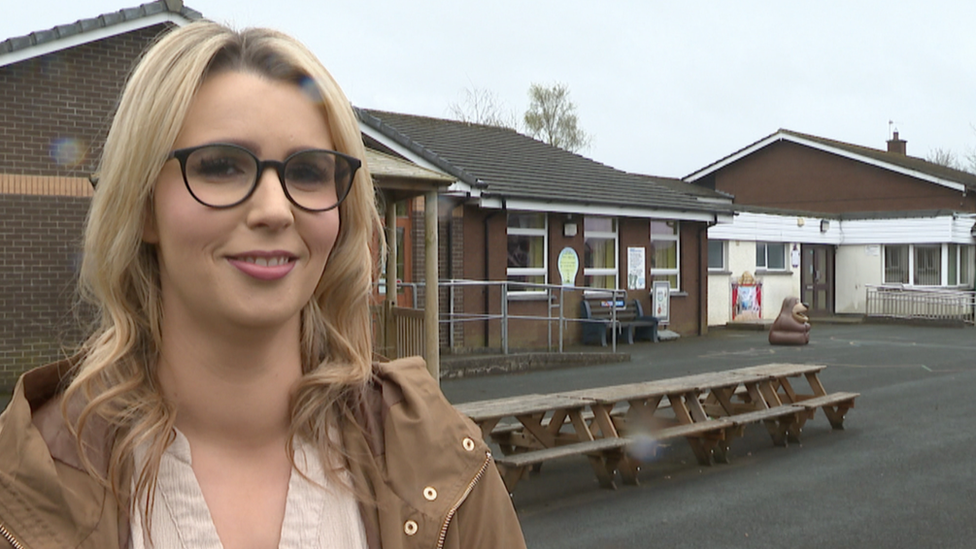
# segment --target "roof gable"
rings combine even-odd
[[[72,47],[166,22],[183,25],[203,17],[201,13],[183,5],[182,0],[156,0],[139,6],[80,20],[46,30],[36,31],[24,36],[12,37],[0,42],[0,67]]]
[[[726,212],[728,199],[724,195],[705,189],[691,188],[681,180],[633,174],[622,171],[520,134],[512,129],[374,110],[356,109],[362,122],[439,169],[456,177],[482,196],[504,199],[586,205],[628,206],[634,208],[697,212]]]
[[[976,189],[976,175],[967,172],[946,167],[919,158],[819,137],[783,129],[776,132],[733,153],[685,177],[684,181],[694,183],[776,142],[786,141],[840,156],[921,180],[960,191],[967,189]]]

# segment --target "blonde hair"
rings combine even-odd
[[[265,29],[234,30],[201,20],[169,32],[146,52],[127,83],[104,146],[97,187],[87,221],[80,281],[81,296],[96,307],[98,314],[95,327],[81,349],[79,365],[62,401],[66,415],[68,403],[79,400],[85,404],[73,424],[85,466],[112,489],[120,504],[128,499],[135,448],[146,445],[148,459],[134,483],[134,499],[142,495],[151,507],[160,457],[172,439],[174,414],[159,392],[156,370],[161,334],[159,270],[154,247],[141,241],[144,222],[151,209],[153,187],[198,89],[211,73],[239,70],[298,85],[319,103],[337,151],[364,159],[364,149],[355,113],[336,82],[309,50],[288,35]],[[348,413],[348,403],[366,384],[371,376],[372,346],[369,306],[376,246],[383,247],[371,178],[365,167],[359,171],[346,199],[339,207],[340,227],[336,242],[312,298],[302,311],[301,345],[304,375],[292,397],[289,454],[293,456],[293,440],[300,435],[324,449],[331,448],[326,427]],[[105,419],[117,433],[104,477],[96,470],[80,440],[93,418]]]

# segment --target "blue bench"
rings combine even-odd
[[[658,318],[644,314],[640,301],[635,299],[625,306],[621,299],[617,301],[615,324],[619,341],[632,344],[635,340],[657,342]],[[584,344],[607,346],[608,336],[612,321],[612,299],[584,299],[581,303],[582,337]]]

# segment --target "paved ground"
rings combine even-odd
[[[673,443],[658,461],[642,468],[639,487],[623,486],[617,491],[600,490],[585,459],[568,459],[547,463],[541,474],[522,481],[514,497],[530,549],[569,548],[772,548],[875,547],[898,548],[970,548],[976,538],[976,465],[976,328],[927,328],[868,324],[815,326],[811,345],[799,348],[769,347],[765,332],[714,330],[709,336],[659,344],[639,344],[621,348],[631,352],[632,361],[624,363],[443,382],[443,390],[454,403],[526,393],[569,390],[784,361],[828,364],[821,377],[828,390],[862,392],[842,431],[832,431],[821,413],[805,426],[802,445],[774,448],[760,425],[732,445],[732,464],[700,468],[684,442]],[[7,404],[0,394],[0,409]]]
[[[542,391],[556,391],[659,378],[774,362],[822,363],[829,365],[821,377],[827,389],[861,392],[856,408],[848,414],[845,431],[832,431],[821,413],[804,428],[802,445],[774,448],[761,426],[756,426],[732,446],[732,464],[700,467],[683,441],[674,443],[658,461],[642,468],[639,487],[624,486],[616,491],[600,490],[586,460],[569,458],[546,464],[541,474],[521,481],[514,498],[530,548],[761,547],[929,547],[952,548],[973,547],[976,536],[976,397],[976,331],[972,328],[928,328],[867,324],[815,326],[811,345],[798,348],[770,347],[763,332],[716,330],[709,336],[661,344],[640,344],[629,347],[633,359],[629,363],[443,382],[444,391],[454,403]]]

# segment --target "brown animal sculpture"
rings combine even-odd
[[[795,297],[787,297],[783,302],[780,313],[774,322],[769,333],[769,342],[773,345],[805,345],[809,343],[810,333],[810,326],[806,314],[808,307]]]

